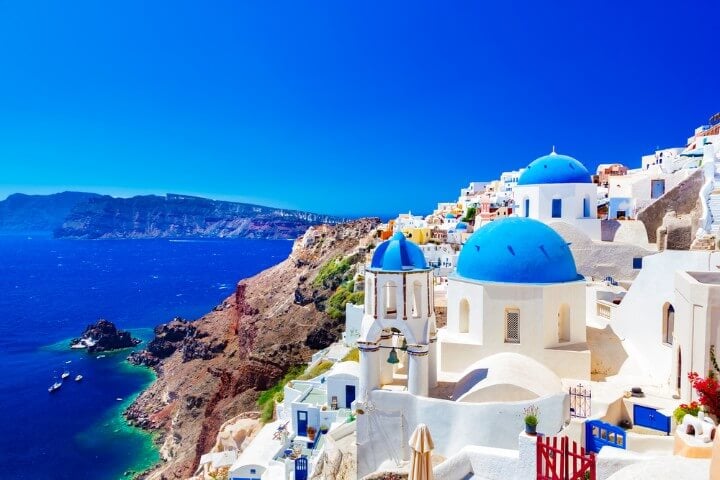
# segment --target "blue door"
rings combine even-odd
[[[626,449],[626,433],[622,428],[596,420],[586,422],[586,429],[585,433],[586,441],[586,450],[593,452],[598,453],[603,446],[610,446],[622,449]]]
[[[356,396],[356,389],[355,385],[346,385],[345,394],[345,408],[351,408],[351,403],[355,400]]]
[[[308,416],[307,411],[297,411],[297,436],[306,436],[307,434],[308,420]]]
[[[660,413],[654,408],[635,404],[633,408],[633,423],[636,425],[661,431],[667,434],[670,434],[670,417]]]
[[[661,179],[659,180],[651,180],[651,198],[654,199],[658,198],[665,193],[665,181]]]
[[[295,469],[294,480],[307,480],[308,476],[308,458],[303,456],[296,459],[295,462]]]
[[[562,216],[562,200],[560,199],[553,199],[552,202],[552,218],[561,218]]]

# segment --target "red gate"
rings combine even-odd
[[[537,471],[537,480],[595,480],[595,456],[585,452],[584,448],[580,447],[573,441],[571,451],[568,437],[538,437],[536,451]]]

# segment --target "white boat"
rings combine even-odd
[[[105,358],[106,355],[102,354],[103,355],[98,355],[96,358],[98,359]]]
[[[66,371],[62,373],[61,378],[62,379],[64,380],[65,379],[69,377],[70,375],[70,373]]]
[[[118,397],[117,396],[116,401],[121,401],[124,399],[120,397]]]
[[[75,381],[78,382],[82,380],[83,378],[84,377],[80,374],[79,374],[75,377]]]
[[[48,392],[50,393],[53,393],[61,388],[62,384],[61,382],[55,382],[53,385],[48,388]]]

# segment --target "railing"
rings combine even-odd
[[[570,404],[570,413],[571,417],[580,418],[586,418],[590,416],[591,412],[591,387],[585,385],[579,384],[569,388]]]
[[[604,318],[610,320],[612,319],[612,313],[616,306],[615,304],[602,300],[596,300],[596,313],[598,317]]]

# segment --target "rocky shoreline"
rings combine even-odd
[[[312,227],[295,243],[289,258],[277,265],[239,283],[234,293],[206,315],[194,321],[178,318],[155,328],[155,337],[144,350],[132,353],[128,359],[132,363],[153,368],[158,377],[123,413],[130,424],[155,432],[163,461],[158,467],[137,477],[156,480],[189,478],[195,472],[201,455],[212,448],[221,427],[228,419],[256,411],[256,401],[261,391],[269,388],[292,366],[306,362],[314,352],[329,345],[339,338],[344,323],[342,318],[331,319],[325,311],[327,301],[341,283],[350,280],[371,245],[378,219],[363,219],[341,224]],[[347,266],[326,276],[328,265],[342,258]],[[322,269],[322,281],[317,280]]]

